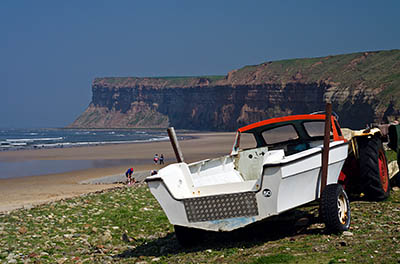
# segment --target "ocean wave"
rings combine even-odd
[[[169,137],[167,136],[165,137],[151,138],[147,140],[149,141],[164,141],[169,139]]]
[[[0,148],[11,148],[12,147],[11,143],[4,141],[0,141]]]
[[[33,139],[6,139],[6,142],[12,143],[15,142],[32,142],[35,140]]]
[[[21,134],[10,129],[4,137],[0,138],[0,151],[9,150],[52,148],[63,148],[114,144],[141,143],[163,141],[168,140],[168,135],[146,131],[121,131],[117,130],[91,131],[64,131],[62,130],[58,131],[50,130],[36,131],[28,130]]]
[[[111,141],[104,141],[84,142],[67,142],[55,144],[55,145],[74,146],[94,145],[114,144],[118,144],[135,143],[153,142],[156,141],[164,141],[169,139],[168,135],[167,137],[160,137],[147,139],[141,140],[133,140],[115,141],[117,140]],[[46,144],[39,144],[44,146]]]
[[[65,138],[63,137],[49,137],[47,138],[29,138],[13,139],[6,139],[6,141],[11,143],[16,142],[26,142],[43,141],[51,141],[62,140]]]
[[[27,143],[25,142],[19,142],[17,143],[16,141],[15,143],[11,143],[11,146],[19,147],[23,146],[27,146]]]
[[[79,131],[74,133],[76,134],[74,135],[87,135],[91,133],[90,131]]]

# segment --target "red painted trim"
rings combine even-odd
[[[388,173],[386,157],[383,151],[381,150],[379,150],[379,155],[378,160],[380,176],[382,187],[385,193],[386,192],[388,191],[389,184],[388,177]]]
[[[343,169],[340,173],[338,180],[338,183],[342,185],[342,186],[345,191],[349,180],[347,176],[343,171]]]
[[[249,130],[259,127],[271,124],[283,122],[298,120],[319,120],[324,121],[325,119],[325,114],[318,114],[314,115],[307,114],[303,115],[294,115],[288,116],[269,119],[258,122],[242,127],[238,129],[238,132],[242,133]],[[333,115],[331,118],[331,124],[333,135],[333,140],[336,141],[340,140],[344,140],[344,136],[339,136],[335,125],[334,124],[335,118]]]
[[[281,117],[269,119],[254,123],[238,129],[239,132],[244,132],[252,129],[258,127],[270,124],[283,122],[287,121],[300,120],[304,119],[305,120],[325,120],[325,115],[321,114],[316,115],[312,115],[306,114],[308,115],[296,115]]]
[[[331,121],[331,125],[333,133],[333,140],[336,141],[343,140],[348,141],[344,139],[344,136],[339,136],[339,134],[336,128],[336,126],[334,122],[337,120],[332,116]],[[339,129],[341,129],[339,125],[338,123]]]

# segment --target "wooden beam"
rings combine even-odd
[[[179,145],[177,137],[175,131],[173,127],[169,127],[167,130],[170,141],[172,146],[178,163],[184,162],[184,160],[182,152]]]
[[[331,125],[332,107],[331,103],[327,103],[326,106],[325,112],[326,118],[325,118],[324,139],[324,143],[322,155],[322,166],[321,179],[320,194],[321,196],[322,192],[327,184],[328,165],[329,159],[329,147],[330,139]]]

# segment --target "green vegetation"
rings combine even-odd
[[[88,124],[95,123],[101,119],[102,118],[102,114],[97,110],[93,112],[88,113],[90,114],[88,115],[82,116],[79,118],[83,118],[85,119],[81,122],[85,125]]]
[[[283,263],[287,263],[294,262],[295,258],[296,259],[293,255],[285,254],[274,254],[276,255],[262,256],[253,261],[252,264],[268,264]]]
[[[395,151],[391,150],[387,150],[386,152],[386,156],[388,163],[392,161],[398,160],[397,159],[397,153]]]
[[[174,76],[156,77],[151,77],[151,79],[156,79],[173,80],[191,80],[203,78],[201,79],[207,79],[211,81],[219,80],[225,78],[225,76],[223,75],[206,75],[204,76]]]
[[[149,109],[148,111],[137,112],[133,115],[131,115],[129,121],[126,123],[131,126],[139,126],[139,127],[143,125],[154,124],[154,126],[165,127],[167,127],[169,122],[168,116],[162,114],[154,110]]]
[[[277,81],[287,81],[291,80],[293,75],[297,73],[301,73],[306,82],[316,82],[319,80],[325,80],[330,77],[332,81],[339,82],[343,85],[351,85],[356,81],[365,81],[370,84],[380,83],[388,78],[388,76],[398,76],[400,69],[399,58],[400,54],[400,50],[389,50],[391,51],[368,52],[364,52],[316,58],[295,59],[276,61],[253,66],[248,66],[236,71],[238,75],[247,73],[252,71],[261,70],[266,74],[275,76]]]
[[[359,85],[366,88],[383,90],[380,96],[387,99],[390,94],[393,97],[400,94],[400,50],[387,50],[385,51],[361,52],[348,54],[313,58],[290,59],[263,63],[258,65],[252,65],[246,66],[238,70],[234,74],[234,78],[243,82],[247,81],[249,76],[253,76],[257,72],[257,81],[261,82],[274,80],[277,83],[285,83],[293,80],[296,75],[300,74],[299,79],[306,83],[317,83],[321,81],[329,80],[338,84],[339,89],[350,87],[354,88]],[[164,86],[189,85],[195,83],[201,79],[206,79],[211,82],[222,80],[226,76],[218,75],[207,75],[205,76],[176,76],[154,77],[116,77],[96,78],[95,82],[103,82],[107,84],[118,86],[123,86],[130,83],[140,82],[146,80],[151,80],[155,82],[164,82]]]
[[[219,75],[207,75],[203,76],[173,76],[151,77],[112,77],[96,78],[93,83],[99,83],[117,87],[128,87],[134,84],[139,84],[143,83],[147,81],[151,81],[154,85],[158,85],[156,84],[162,85],[166,87],[171,86],[180,86],[195,85],[203,80],[207,80],[211,83],[225,78],[225,76]]]
[[[399,242],[400,238],[400,191],[392,191],[392,197],[387,201],[378,203],[374,202],[356,201],[351,203],[353,220],[350,232],[339,235],[326,234],[323,227],[316,217],[318,209],[313,206],[287,213],[280,218],[272,219],[261,224],[230,233],[209,233],[206,239],[193,248],[182,248],[175,238],[173,229],[157,202],[143,183],[130,188],[123,187],[39,206],[29,209],[16,210],[8,214],[0,215],[0,262],[19,263],[127,263],[139,262],[144,263],[396,263],[400,258]],[[303,225],[296,224],[300,217],[310,219],[309,224]]]
[[[229,75],[229,79],[222,75],[189,76],[141,77],[118,77],[96,78],[94,84],[104,85],[110,87],[134,87],[138,85],[152,86],[157,88],[174,87],[193,87],[197,85],[208,84],[208,85],[219,84],[229,85],[233,83],[237,85],[250,83],[254,84],[271,83],[283,86],[288,83],[297,82],[307,84],[318,84],[322,83],[328,86],[332,86],[340,95],[333,100],[338,104],[336,112],[346,112],[354,104],[366,104],[371,111],[379,112],[381,117],[390,105],[395,113],[388,113],[388,116],[398,116],[398,109],[400,109],[400,50],[386,50],[382,51],[363,52],[314,58],[293,59],[268,62],[257,65],[246,66],[233,72]]]
[[[364,94],[370,97],[368,103],[380,109],[387,107],[390,102],[395,109],[400,109],[400,50],[388,50],[386,51],[362,52],[356,53],[315,58],[293,59],[263,63],[259,65],[247,66],[240,69],[235,73],[233,78],[237,81],[247,82],[247,80],[261,83],[265,82],[283,84],[295,81],[305,83],[317,83],[324,82],[336,87],[335,90],[340,91],[347,90],[351,93],[356,90],[361,89]]]

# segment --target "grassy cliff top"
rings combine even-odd
[[[144,86],[167,87],[189,87],[199,85],[208,85],[213,82],[224,79],[226,76],[214,75],[209,75],[205,76],[176,76],[154,77],[111,77],[97,78],[93,81],[93,85],[100,85],[102,86],[119,88],[124,87]]]
[[[306,83],[317,82],[328,82],[338,87],[349,87],[360,86],[372,88],[386,87],[385,93],[391,93],[395,89],[400,87],[400,49],[393,50],[366,52],[362,52],[340,55],[312,58],[293,59],[267,62],[256,65],[246,66],[240,69],[231,71],[225,76],[218,75],[200,76],[177,76],[155,77],[111,77],[97,78],[93,81],[93,85],[98,85],[117,88],[126,87],[142,86],[167,87],[185,87],[211,85],[241,85],[252,84],[302,82]]]
[[[248,85],[271,84],[278,84],[283,86],[289,83],[324,83],[332,87],[337,91],[342,91],[346,90],[350,93],[361,91],[371,97],[371,95],[382,102],[392,102],[395,107],[400,107],[400,71],[400,49],[382,51],[362,52],[340,55],[312,58],[306,58],[275,61],[262,63],[258,65],[246,66],[240,69],[231,71],[225,76],[216,75],[202,76],[139,77],[116,77],[96,78],[93,82],[93,87],[99,86],[109,88],[129,88],[141,86],[151,87],[156,89],[163,88],[186,88],[204,86],[233,85],[232,86]]]
[[[246,66],[236,71],[231,72],[228,79],[232,82],[254,82],[258,83],[269,82],[285,83],[294,81],[313,82],[324,81],[328,80],[343,83],[351,83],[359,81],[365,81],[369,83],[384,83],[393,82],[398,84],[400,79],[400,50],[390,50],[386,51],[363,52],[340,55],[312,58],[283,60],[263,63],[258,65]]]

